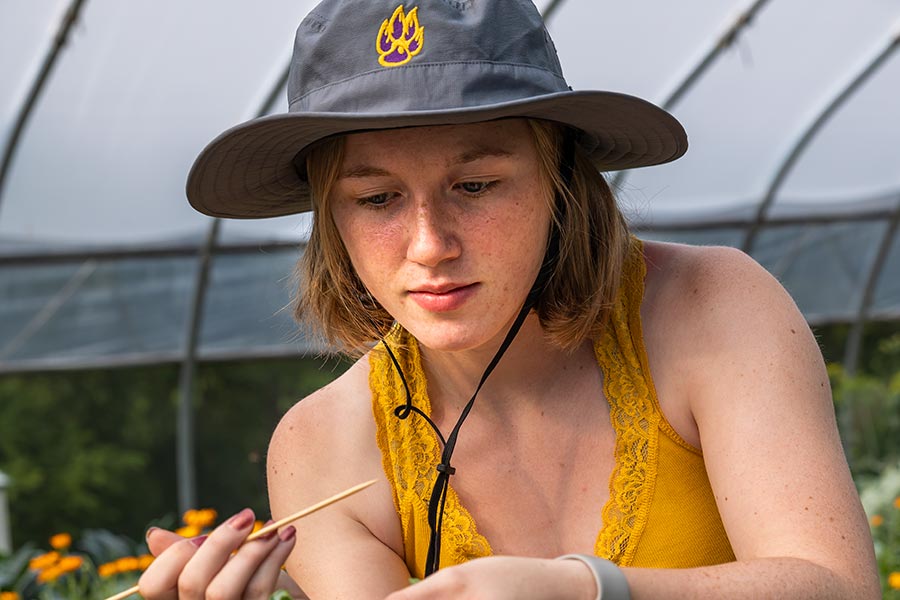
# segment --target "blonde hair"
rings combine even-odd
[[[561,125],[548,121],[528,119],[539,161],[543,194],[552,205],[554,224],[559,233],[559,250],[552,274],[534,309],[548,338],[562,349],[573,350],[583,341],[601,335],[616,295],[629,242],[627,226],[608,185],[579,144],[575,146],[573,172],[570,185],[565,185],[560,172],[565,131]],[[356,274],[331,215],[330,197],[343,161],[343,138],[337,137],[321,142],[309,152],[307,163],[313,208],[313,224],[309,242],[296,270],[298,286],[294,304],[294,316],[310,334],[347,354],[362,354],[373,343],[385,336],[395,320],[374,300]]]

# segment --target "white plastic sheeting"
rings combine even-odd
[[[744,246],[767,194],[772,194],[750,251],[786,284],[811,322],[900,317],[900,245],[894,237],[900,201],[900,77],[900,5],[894,0],[768,0],[704,0],[625,2],[557,1],[549,25],[568,79],[575,89],[614,89],[664,103],[713,48],[722,47],[681,98],[669,107],[688,130],[692,147],[684,158],[672,164],[631,172],[618,181],[620,202],[634,225],[645,237]],[[313,2],[270,0],[262,4],[228,0],[85,0],[15,145],[0,193],[0,371],[178,360],[182,356],[197,274],[197,256],[211,221],[188,208],[183,191],[184,178],[197,151],[223,129],[260,113],[285,110],[281,78],[289,58],[294,28]],[[289,316],[290,273],[309,224],[302,216],[264,221],[224,223],[216,244],[199,332],[199,355],[204,358],[296,353],[310,351]],[[13,0],[0,5],[0,152],[7,153],[12,134],[72,0]],[[749,23],[741,25],[740,16],[756,4],[761,6]]]

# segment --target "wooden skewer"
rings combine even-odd
[[[377,482],[375,479],[356,485],[317,503],[281,519],[262,528],[257,531],[250,534],[242,544],[252,541],[269,533],[276,530],[281,527],[311,514],[345,498],[361,491]],[[105,600],[122,600],[131,595],[139,592],[139,586],[136,585],[132,587],[112,596],[109,597]]]
[[[378,481],[374,479],[369,481],[356,485],[304,509],[283,518],[276,522],[270,524],[249,535],[246,539],[244,543],[254,540],[265,535],[270,532],[278,529],[283,526],[315,512],[356,493],[376,483]]]

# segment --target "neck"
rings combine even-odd
[[[575,355],[581,356],[581,348],[573,355],[558,348],[546,338],[536,315],[532,313],[526,319],[516,337],[506,351],[480,391],[476,403],[479,413],[484,416],[491,414],[504,415],[513,410],[522,410],[524,405],[540,405],[553,400],[552,388],[559,380],[559,374],[569,366]],[[473,394],[486,368],[496,353],[506,334],[505,329],[496,339],[476,349],[454,352],[443,352],[421,347],[422,363],[427,376],[429,397],[432,405],[432,417],[442,421],[445,416],[453,421]]]

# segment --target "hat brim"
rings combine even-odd
[[[417,126],[463,124],[513,117],[546,119],[573,126],[584,132],[583,144],[599,171],[612,171],[659,164],[675,160],[686,152],[688,144],[684,129],[673,116],[649,102],[624,94],[594,91],[568,91],[499,104],[460,109],[382,114],[354,113],[284,113],[251,120],[226,131],[210,143],[196,159],[188,177],[186,191],[189,202],[199,212],[215,217],[236,218],[268,218],[304,212],[312,209],[308,184],[299,175],[294,164],[295,156],[312,143],[333,135],[357,131]]]

